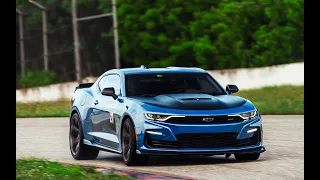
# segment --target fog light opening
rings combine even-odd
[[[253,128],[255,129],[251,129],[246,132],[249,133],[257,131],[257,128]]]

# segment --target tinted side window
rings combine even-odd
[[[115,89],[115,94],[119,95],[120,93],[120,77],[117,75],[109,75],[106,77],[108,77],[103,86],[103,88],[112,87]]]

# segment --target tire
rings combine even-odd
[[[69,146],[72,157],[77,160],[90,160],[94,159],[98,156],[99,152],[99,150],[94,149],[82,143],[84,138],[83,135],[83,131],[80,118],[78,114],[76,113],[74,114],[73,114],[70,120],[69,135]]]
[[[249,161],[258,160],[260,156],[260,153],[247,153],[243,154],[234,154],[235,158],[239,161]]]
[[[148,163],[149,157],[150,156],[140,155],[136,154],[136,143],[135,132],[131,119],[128,118],[124,120],[123,125],[121,129],[121,135],[122,155],[123,161],[127,166],[140,165],[145,165]]]

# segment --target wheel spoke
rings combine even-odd
[[[72,145],[74,150],[75,148],[78,144],[79,144],[77,140],[78,139],[73,139],[73,144]]]
[[[76,126],[72,126],[71,131],[75,133],[78,133],[79,131],[79,130]]]
[[[76,147],[75,148],[75,152],[78,152],[80,143],[77,143]]]
[[[126,157],[128,158],[130,154],[130,148],[126,153]]]
[[[75,128],[79,130],[79,122],[76,120],[74,120],[73,125]]]
[[[126,144],[124,147],[125,152],[126,152],[130,149],[129,148]]]
[[[76,139],[76,140],[79,145],[80,141],[80,134],[78,132],[78,135]]]

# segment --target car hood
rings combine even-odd
[[[129,97],[146,104],[166,108],[186,110],[214,110],[234,108],[242,106],[246,103],[246,99],[237,96],[229,95],[225,95],[213,96],[206,94],[165,94],[152,97]]]

